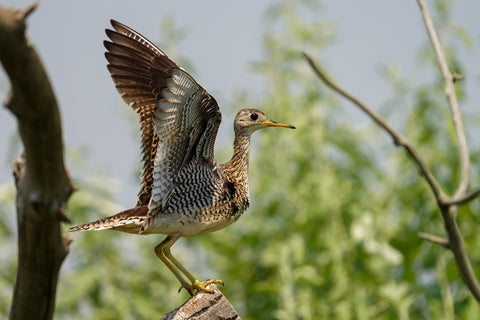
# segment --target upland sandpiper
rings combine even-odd
[[[109,72],[121,96],[139,115],[142,133],[143,170],[142,175],[143,183],[135,207],[112,216],[72,228],[68,231],[80,231],[109,229],[138,234],[165,234],[166,238],[153,250],[191,295],[196,290],[211,292],[206,286],[211,283],[223,283],[219,280],[199,281],[172,256],[169,249],[181,237],[192,236],[219,230],[235,222],[249,206],[248,163],[251,134],[256,130],[267,127],[295,128],[290,125],[272,121],[261,111],[254,109],[243,109],[238,112],[234,121],[235,134],[232,159],[222,165],[214,160],[214,144],[221,119],[221,114],[215,99],[184,70],[171,60],[153,43],[132,29],[112,19],[113,30],[105,30],[110,41],[104,41]]]

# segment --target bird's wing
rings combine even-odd
[[[139,205],[149,204],[150,212],[159,207],[165,207],[178,174],[189,161],[202,158],[213,162],[213,150],[215,138],[221,119],[221,114],[215,99],[186,72],[180,68],[149,40],[130,28],[111,19],[114,30],[105,30],[111,41],[103,42],[107,50],[105,55],[109,63],[108,67],[116,87],[124,100],[139,114],[142,132],[142,149],[144,165],[142,174],[143,185],[139,195]]]

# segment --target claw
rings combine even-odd
[[[213,290],[207,288],[207,286],[213,283],[216,284],[220,284],[223,286],[224,284],[222,280],[209,280],[201,282],[200,282],[197,280],[195,280],[194,284],[193,282],[193,287],[198,290],[200,290],[209,293],[213,293]]]
[[[185,288],[192,297],[193,295],[193,291],[196,290],[197,292],[201,291],[209,293],[213,293],[212,289],[207,288],[207,286],[213,283],[216,284],[220,284],[223,286],[224,284],[222,280],[209,280],[201,282],[197,280],[196,280],[191,284],[182,283],[181,287],[179,288],[178,292],[180,292],[182,288]]]

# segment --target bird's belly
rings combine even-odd
[[[149,233],[160,233],[170,235],[176,235],[184,237],[199,235],[200,234],[212,232],[226,227],[231,224],[234,220],[224,220],[209,222],[201,222],[197,220],[188,219],[184,219],[172,221],[169,219],[160,218],[155,221],[150,228]]]
[[[186,237],[216,231],[226,227],[236,221],[239,216],[238,212],[232,215],[233,207],[230,205],[226,205],[215,209],[208,208],[200,210],[188,211],[163,212],[158,214],[147,231],[147,233],[158,233],[170,235],[176,235]]]

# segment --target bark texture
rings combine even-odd
[[[186,320],[219,319],[241,319],[237,312],[227,299],[215,285],[212,284],[206,287],[215,291],[213,293],[199,292],[188,300],[182,305],[176,309],[170,312],[159,320]]]
[[[66,203],[74,188],[64,166],[62,133],[61,128],[60,115],[56,99],[45,70],[34,48],[25,35],[26,19],[36,7],[36,3],[24,10],[0,7],[0,60],[10,80],[11,90],[4,99],[4,104],[17,118],[18,129],[24,146],[24,156],[14,161],[14,173],[17,190],[16,198],[18,231],[18,266],[10,314],[10,319],[52,319],[54,311],[57,282],[60,267],[68,251],[68,244],[70,240],[61,233],[61,222],[67,220],[65,213]]]

